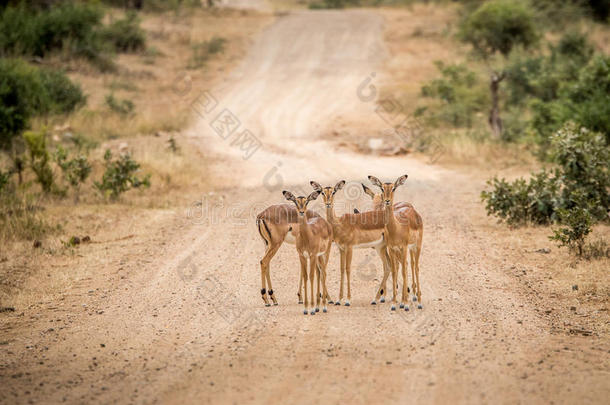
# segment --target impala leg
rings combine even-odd
[[[400,308],[404,308],[405,310],[409,310],[408,303],[408,294],[407,289],[408,291],[407,282],[408,284],[407,273],[408,270],[407,265],[407,253],[406,249],[401,249],[401,267],[403,283],[402,284],[402,295],[401,299]]]
[[[309,262],[309,268],[310,266],[309,272],[311,291],[311,304],[312,308],[310,312],[311,315],[315,315],[316,311],[313,307],[314,303],[314,280],[316,272],[316,257],[311,257],[310,255]]]
[[[335,300],[335,305],[340,305],[343,298],[344,286],[345,263],[345,250],[341,247],[339,247],[340,255],[340,274],[341,272],[340,280],[340,286],[339,298],[336,302]]]
[[[350,306],[351,296],[351,265],[353,249],[351,246],[346,248],[346,252],[345,265],[347,281],[347,299],[345,302],[345,306]]]
[[[415,259],[415,271],[417,294],[418,305],[418,309],[422,309],[421,293],[419,275],[419,258],[421,250],[420,246],[416,250],[413,255]]]
[[[271,260],[277,252],[281,245],[282,244],[269,244],[265,253],[263,257],[260,262],[261,270],[261,292],[262,298],[266,306],[270,306],[270,304],[266,294],[267,293],[266,288],[265,282],[267,281],[267,286],[269,290],[270,294],[269,295],[273,300],[275,304],[277,303],[272,295],[272,289],[270,277],[270,262]]]
[[[315,268],[315,272],[317,276],[317,284],[316,299],[316,303],[315,312],[319,312],[319,308],[321,299],[320,287],[321,279],[321,272],[319,264],[319,257],[316,256],[314,260],[310,259],[313,263],[313,267]]]
[[[327,250],[324,256],[323,267],[324,271],[326,271],[328,264],[329,259],[330,257],[330,253],[332,246],[332,242],[329,242],[327,249]],[[327,294],[328,303],[332,305],[333,303],[333,301],[327,291],[326,295]],[[322,261],[319,262],[322,263]]]
[[[380,302],[385,302],[385,298],[384,294],[386,290],[387,279],[390,273],[390,266],[388,253],[387,248],[384,246],[376,249],[379,256],[382,262],[384,273],[383,277],[374,300],[370,303],[373,305],[376,305],[377,301],[380,300]]]
[[[299,285],[297,294],[298,298],[298,304],[303,304],[303,298],[302,294],[303,284],[303,279],[301,276],[299,280]]]
[[[415,261],[415,254],[414,249],[410,248],[409,250],[410,258],[410,265],[411,269],[412,279],[411,291],[413,296],[412,300],[415,301],[417,300],[416,294],[417,294],[416,278]]]
[[[304,289],[304,314],[307,315],[308,313],[307,289],[307,264],[305,256],[299,255],[301,271],[300,284],[303,283]],[[300,294],[300,290],[299,288],[299,292]]]
[[[396,305],[397,299],[396,301],[397,289],[396,287],[397,283],[397,260],[396,256],[393,251],[390,255],[391,270],[392,278],[392,290],[393,294],[392,299],[392,304],[391,309],[392,311],[396,310]]]
[[[328,293],[326,283],[326,275],[327,261],[322,263],[321,263],[320,268],[321,266],[321,270],[320,272],[322,276],[323,300],[323,312],[326,313],[327,311],[327,305]],[[320,259],[318,259],[322,262],[324,260]]]

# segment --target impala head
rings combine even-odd
[[[393,203],[394,193],[397,187],[403,184],[406,180],[408,176],[406,174],[401,176],[393,183],[383,183],[377,178],[373,176],[368,176],[368,177],[372,184],[373,184],[381,189],[381,196],[384,206],[391,206]]]
[[[323,187],[318,183],[312,180],[310,183],[314,190],[322,194],[325,206],[328,208],[332,207],[334,203],[334,197],[337,191],[343,188],[345,184],[345,180],[341,180],[333,187]]]
[[[283,191],[283,194],[288,201],[292,201],[296,206],[299,216],[304,216],[307,209],[307,206],[310,201],[316,200],[320,193],[319,191],[313,191],[309,196],[305,197],[302,196],[296,197],[289,191]]]

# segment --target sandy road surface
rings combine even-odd
[[[481,214],[477,196],[481,185],[464,176],[409,159],[364,156],[332,150],[319,135],[335,115],[368,117],[372,127],[384,125],[370,104],[356,98],[356,88],[369,73],[380,70],[383,62],[382,19],[365,11],[315,13],[301,12],[282,17],[262,35],[244,62],[224,84],[211,92],[219,104],[190,133],[191,144],[216,156],[212,172],[220,186],[217,194],[206,196],[156,237],[158,243],[145,255],[126,255],[109,260],[96,276],[74,287],[79,298],[68,295],[39,313],[2,318],[0,403],[50,402],[222,403],[405,403],[488,402],[593,403],[609,398],[607,339],[553,336],[548,321],[541,317],[518,281],[509,274],[503,247],[481,229],[471,225],[471,217]],[[281,201],[280,188],[308,190],[306,183],[312,178],[326,185],[339,179],[363,180],[369,172],[390,180],[406,172],[410,177],[397,199],[411,201],[421,213],[425,226],[421,273],[424,310],[390,312],[388,304],[369,306],[382,272],[373,251],[357,251],[353,260],[352,307],[331,307],[329,313],[304,317],[295,299],[298,261],[292,246],[283,247],[272,263],[272,278],[280,306],[267,308],[261,304],[259,261],[264,248],[254,226],[253,215],[267,204]],[[240,122],[257,136],[262,145],[248,160],[234,140],[235,134],[223,139],[209,127],[222,108],[228,108]],[[335,250],[329,265],[329,289],[335,298],[338,292],[338,262]],[[363,207],[367,202],[350,183],[339,199]]]

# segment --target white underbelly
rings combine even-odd
[[[286,236],[285,237],[284,242],[291,244],[296,244],[296,239],[292,232],[287,232]]]
[[[354,245],[353,248],[361,249],[362,248],[374,248],[378,246],[383,243],[384,239],[382,235],[378,240],[373,241],[365,243]]]

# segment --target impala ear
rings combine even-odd
[[[296,203],[296,199],[294,195],[291,192],[283,190],[285,191],[282,192],[286,200],[291,201]]]
[[[370,188],[363,184],[361,184],[365,193],[366,194],[373,198],[375,197],[375,194]]]
[[[407,179],[408,175],[405,174],[405,175],[400,176],[395,182],[393,187],[393,191],[394,190],[399,186],[403,184],[404,184]]]
[[[336,184],[334,188],[333,193],[334,194],[338,191],[343,188],[346,182],[344,181],[346,180],[341,180]]]
[[[321,192],[322,190],[322,186],[318,183],[314,181],[310,181],[310,185],[312,186],[314,190]]]
[[[371,182],[374,185],[381,188],[383,191],[383,187],[381,181],[377,178],[375,176],[369,175],[368,178]]]
[[[320,192],[316,190],[317,191],[313,191],[307,198],[307,202],[309,202],[317,199],[320,193]]]

